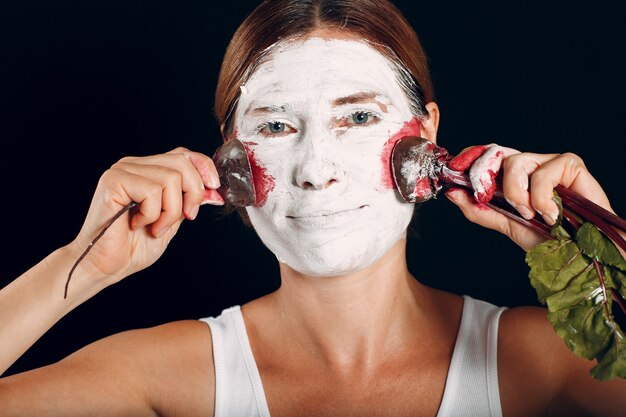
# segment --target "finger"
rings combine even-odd
[[[476,145],[463,149],[459,154],[449,161],[448,166],[450,169],[458,171],[464,171],[471,167],[472,164],[486,151],[487,147],[486,145]]]
[[[463,171],[470,169],[469,176],[473,187],[475,191],[474,196],[480,202],[485,204],[491,200],[496,189],[495,179],[500,169],[502,160],[507,156],[519,153],[519,151],[512,148],[502,147],[496,144],[490,144],[486,145],[479,145],[466,148],[457,156],[448,163],[448,167],[454,170]]]
[[[537,244],[544,241],[546,238],[511,219],[495,211],[487,206],[476,201],[469,191],[457,188],[450,188],[445,194],[447,198],[460,208],[464,216],[470,221],[481,226],[497,231],[506,235],[525,250],[529,250]]]
[[[503,215],[492,210],[487,206],[476,201],[468,190],[457,188],[451,188],[445,192],[446,197],[460,208],[466,218],[472,222],[491,229],[506,233],[508,232],[508,219]]]
[[[143,227],[158,220],[161,213],[162,197],[162,189],[161,185],[145,177],[141,176],[117,168],[113,168],[106,171],[102,176],[100,180],[101,186],[109,190],[113,197],[112,201],[123,207],[132,202],[138,203],[138,211],[132,216],[131,223],[131,229],[137,229]]]
[[[204,196],[202,201],[201,204],[206,204],[217,205],[219,206],[224,205],[224,201],[220,194],[215,190],[210,189],[206,189],[204,193]]]
[[[190,160],[201,175],[204,178],[209,182],[209,186],[204,189],[203,196],[200,204],[224,205],[224,201],[220,194],[216,190],[221,186],[218,172],[212,159],[202,154],[192,153],[188,155]]]
[[[182,188],[184,192],[202,192],[205,186],[199,173],[188,158],[182,153],[176,154],[160,154],[147,157],[134,158],[124,158],[119,161],[124,162],[144,165],[157,166],[162,166],[180,172],[182,179]]]
[[[187,219],[195,219],[198,213],[200,205],[209,203],[216,205],[223,205],[225,201],[215,192],[210,192],[220,187],[219,175],[212,159],[205,155],[200,153],[191,151],[181,147],[167,153],[167,155],[183,155],[200,177],[202,184],[200,194],[194,189],[190,195],[187,194],[187,188],[183,188],[185,192],[184,199],[184,212]],[[207,194],[211,197],[207,199]]]
[[[531,204],[543,217],[546,222],[551,225],[555,222],[558,215],[558,208],[553,199],[553,189],[560,184],[578,193],[605,208],[612,211],[607,197],[601,187],[588,171],[580,157],[571,153],[564,153],[542,164],[532,175],[530,179],[531,199]]]
[[[212,159],[202,153],[194,152],[182,147],[169,151],[167,154],[183,154],[189,161],[200,176],[203,184],[205,188],[216,189],[220,187],[219,175]]]
[[[182,183],[182,176],[180,172],[164,166],[156,165],[148,165],[125,162],[121,162],[114,165],[114,167],[149,179],[159,184],[162,189],[162,212],[160,218],[153,227],[159,231],[174,224],[181,216],[181,211],[185,210],[185,216],[189,219],[194,218],[198,211],[193,209],[198,207],[202,194],[196,190],[195,195],[195,200],[192,199],[193,193],[189,191],[183,195],[188,201],[184,206],[183,202]]]
[[[144,157],[127,157],[122,159],[123,162],[131,162],[155,165],[164,165],[188,174],[192,172],[197,173],[197,177],[190,175],[190,179],[195,178],[199,179],[198,184],[195,188],[199,188],[199,184],[206,188],[216,189],[220,187],[219,180],[219,176],[212,160],[206,155],[196,152],[191,151],[183,147],[180,147],[166,153]]]
[[[205,155],[199,153],[191,152],[186,154],[196,169],[200,174],[202,178],[206,188],[212,189],[216,189],[220,188],[220,184],[219,175],[212,159]]]
[[[564,160],[565,165],[564,174],[561,180],[560,184],[566,187],[599,205],[609,211],[614,212],[610,204],[608,197],[596,179],[591,174],[586,167],[583,160],[578,156],[572,153],[564,153],[558,157]]]
[[[520,152],[517,150],[500,146],[495,144],[490,144],[480,157],[476,159],[469,171],[469,178],[474,190],[474,196],[476,200],[484,204],[488,203],[495,193],[497,186],[495,179],[499,172],[504,158]]]
[[[154,237],[160,237],[174,224],[182,219],[182,195],[179,187],[166,185],[164,188],[160,183],[161,187],[161,211],[158,217],[155,221],[135,224],[135,227],[142,227],[151,223],[151,231]]]
[[[503,162],[503,177],[502,181],[503,193],[507,201],[519,212],[521,216],[528,220],[535,216],[535,211],[530,201],[529,184],[529,176],[533,174],[540,165],[541,162],[532,154],[524,153],[519,153],[506,158]]]
[[[506,158],[507,157],[521,152],[516,149],[505,147],[493,143],[491,144],[471,146],[463,149],[458,155],[451,159],[448,163],[448,168],[458,171],[464,171],[471,167],[472,164],[480,157],[481,157],[486,150],[494,146],[499,146]]]
[[[171,153],[156,155],[148,157],[136,158],[124,158],[119,163],[132,163],[140,165],[155,166],[162,166],[179,172],[181,176],[181,190],[184,195],[183,200],[183,211],[188,219],[193,219],[197,214],[199,206],[203,200],[205,187],[204,182],[200,173],[190,159],[199,159],[198,153],[194,153],[193,158],[184,153],[175,153],[172,151]],[[204,158],[210,160],[206,155]]]

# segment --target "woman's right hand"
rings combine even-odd
[[[143,157],[126,157],[117,162],[101,176],[84,223],[77,237],[70,245],[74,254],[83,253],[109,220],[132,201],[138,205],[115,221],[94,245],[78,267],[86,278],[94,283],[109,285],[154,263],[162,254],[185,218],[194,220],[201,204],[223,205],[223,200],[215,190],[220,186],[218,174],[212,160],[207,156],[181,147],[163,154]]]

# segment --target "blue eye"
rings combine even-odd
[[[259,134],[265,137],[281,137],[290,135],[297,132],[297,130],[286,122],[282,122],[274,120],[276,121],[267,122],[260,125],[255,129],[255,134]]]
[[[359,128],[374,125],[381,121],[381,117],[374,112],[366,110],[357,110],[340,118],[335,120],[333,124],[335,128],[352,128],[357,127]]]
[[[357,112],[352,115],[352,121],[356,124],[365,124],[368,122],[370,115],[368,112]]]
[[[275,134],[281,133],[285,131],[285,123],[284,123],[276,121],[268,123],[267,127],[270,133]]]

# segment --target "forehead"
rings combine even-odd
[[[290,94],[300,95],[304,93],[310,95],[312,91],[318,96],[339,96],[351,94],[357,90],[364,91],[376,91],[389,95],[397,95],[401,90],[391,61],[367,43],[357,40],[310,38],[304,40],[286,41],[273,46],[246,84],[247,97],[242,97],[245,102],[262,95],[268,98],[274,95],[284,96]]]

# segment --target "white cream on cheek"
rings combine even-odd
[[[247,82],[240,99],[235,117],[238,138],[253,147],[256,159],[276,181],[263,207],[249,207],[247,211],[259,236],[280,261],[303,273],[311,275],[339,275],[363,269],[381,257],[405,232],[414,207],[403,202],[394,190],[381,185],[381,152],[389,137],[413,117],[407,100],[398,83],[390,62],[382,55],[367,44],[355,41],[311,39],[279,43]],[[350,125],[338,127],[337,120],[351,121],[350,115],[357,111],[370,112],[380,120],[365,126]],[[289,134],[267,137],[257,132],[257,126],[273,121],[287,123]],[[376,91],[375,99],[337,105],[337,99]]]

